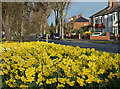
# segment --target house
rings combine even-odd
[[[81,14],[78,14],[78,18],[75,17],[77,16],[74,16],[70,18],[69,19],[68,26],[68,30],[80,29],[82,27],[87,26],[91,24],[91,21],[87,19],[82,16],[82,12]]]
[[[71,31],[72,29],[73,31],[73,24],[76,19],[76,16],[72,16],[74,17],[69,18],[69,22],[67,24],[67,32]]]
[[[87,26],[91,24],[90,20],[87,19],[82,16],[82,12],[81,14],[79,14],[77,19],[74,21],[73,26],[73,30],[76,29],[80,29],[82,27]]]
[[[109,0],[108,2],[108,6],[102,10],[98,12],[91,16],[90,15],[91,20],[91,24],[93,28],[95,31],[96,32],[111,32],[117,35],[118,34],[120,34],[120,3],[119,5],[120,1],[119,3],[115,0]]]

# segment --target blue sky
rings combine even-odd
[[[65,19],[68,23],[70,17],[74,16],[78,17],[78,14],[82,13],[83,17],[87,18],[88,20],[90,16],[99,11],[105,8],[108,4],[108,2],[71,2],[69,6],[68,13]],[[54,12],[52,12],[51,15],[48,20],[48,22],[49,26],[52,22],[55,23],[55,17],[54,19],[55,15],[54,17]]]

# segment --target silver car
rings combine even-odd
[[[99,36],[103,33],[99,32],[96,32],[92,33],[92,36]]]

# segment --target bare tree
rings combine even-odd
[[[54,11],[55,15],[55,23],[56,33],[58,33],[58,29],[59,21],[59,2],[53,2],[51,3],[50,4],[50,8]]]
[[[40,33],[42,37],[43,32],[45,34],[47,24],[47,20],[50,15],[52,10],[51,9],[49,6],[49,3],[41,2],[37,2],[36,4],[35,2],[35,7],[33,8],[32,17],[32,22],[37,28],[35,29],[39,29],[37,31],[38,36],[40,34],[38,33]],[[37,36],[38,41],[39,39]]]
[[[20,42],[24,42],[23,41],[25,37],[26,36],[33,32],[33,28],[34,28],[34,32],[39,33],[39,31],[42,35],[42,29],[44,29],[44,33],[47,25],[47,19],[50,15],[51,12],[49,8],[49,3],[42,2],[38,2],[34,4],[36,5],[34,7],[33,3],[29,2],[5,2],[7,3],[3,3],[2,7],[3,11],[2,18],[3,18],[2,23],[4,28],[5,34],[7,41],[11,40],[11,37],[15,36],[15,37],[19,39]],[[35,16],[34,14],[32,18],[32,13],[35,13]],[[40,30],[41,31],[36,30],[36,28]]]
[[[70,1],[66,2],[60,2],[59,8],[60,8],[59,14],[60,12],[60,19],[59,17],[60,23],[60,37],[61,35],[63,40],[64,36],[64,21],[68,11],[68,6],[69,8]],[[65,9],[66,11],[64,14]]]
[[[54,10],[55,16],[55,21],[56,33],[60,32],[59,33],[61,37],[62,36],[63,39],[64,37],[64,26],[63,28],[64,24],[64,21],[68,11],[68,6],[69,8],[70,1],[66,2],[67,1],[63,2],[55,2],[51,4],[51,8]],[[58,25],[60,25],[60,29],[59,27],[60,31],[58,31],[58,30]],[[65,13],[63,12],[66,11]]]
[[[67,15],[70,2],[69,0],[69,2],[65,2],[63,5],[63,7],[64,9],[66,5],[66,10],[65,14],[62,19],[62,39],[64,39],[64,22],[65,18]]]
[[[26,35],[33,33],[41,34],[41,37],[43,33],[45,34],[47,29],[46,28],[48,24],[47,20],[50,15],[52,10],[55,12],[55,17],[56,29],[56,33],[58,33],[59,32],[58,29],[59,22],[60,22],[60,36],[62,32],[62,37],[63,39],[64,30],[63,25],[64,27],[64,20],[67,14],[68,9],[69,5],[70,2],[39,2],[35,2],[34,4],[29,2],[9,2],[3,3],[2,7],[3,11],[1,12],[3,12],[2,16],[3,16],[2,24],[4,28],[5,34],[5,38],[6,36],[7,41],[11,40],[12,37],[14,37],[18,38],[20,42],[23,42]],[[64,10],[66,10],[65,15],[64,12],[63,14]]]
[[[25,28],[25,24],[27,23],[26,20],[28,7],[27,3],[28,5],[28,2],[5,2],[7,3],[3,3],[2,8],[3,8],[2,19],[3,17],[2,23],[5,29],[5,36],[7,41],[11,40],[11,37],[15,36],[20,40],[18,41],[23,42],[24,37],[24,33],[26,29]]]
[[[14,20],[15,15],[16,14],[12,12],[15,12],[14,5],[15,7],[14,3],[2,3],[2,22],[5,33],[6,40],[9,41],[11,40],[11,27]]]

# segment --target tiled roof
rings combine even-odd
[[[106,14],[113,13],[111,12],[117,11],[117,10],[120,6],[118,5],[119,6],[115,6],[110,9],[110,10],[105,13]]]
[[[76,22],[89,22],[89,20],[83,17],[79,17],[79,18],[74,21]]]
[[[90,18],[94,16],[101,16],[109,14],[115,11],[117,11],[117,10],[120,6],[118,5],[111,7],[107,7],[100,11],[91,16],[90,17]]]
[[[68,24],[73,23],[75,21],[73,20],[72,20],[67,23]]]
[[[109,7],[107,7],[102,10],[96,13],[91,16],[90,17],[90,18],[94,16],[99,16],[97,15],[107,10]]]

